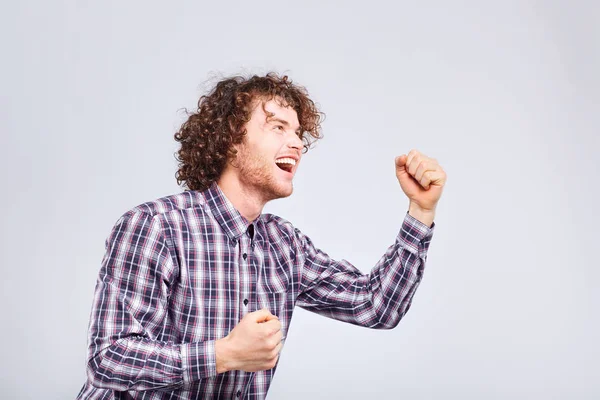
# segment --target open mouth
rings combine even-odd
[[[286,172],[291,173],[293,169],[293,168],[296,164],[296,160],[295,160],[291,158],[283,158],[276,160],[276,165],[281,169]]]

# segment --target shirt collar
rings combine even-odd
[[[227,236],[234,242],[238,241],[241,236],[247,232],[250,222],[238,211],[224,194],[216,182],[213,182],[209,188],[202,193],[213,215]],[[254,237],[257,238],[257,230],[261,215],[255,220],[254,227]]]

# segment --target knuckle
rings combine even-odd
[[[260,346],[260,351],[264,354],[265,358],[269,358],[270,355],[272,351],[272,348],[269,342],[263,342],[261,348]]]

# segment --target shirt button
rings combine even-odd
[[[248,299],[244,299],[243,304],[244,302],[245,307],[248,303]]]
[[[241,395],[241,391],[239,389],[236,395],[237,398],[238,396],[238,399]]]
[[[246,260],[247,259],[247,255],[245,252],[243,255],[243,259]]]

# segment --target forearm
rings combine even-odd
[[[215,359],[214,341],[184,344],[175,344],[171,342],[157,341],[141,337],[127,337],[118,340],[91,358],[88,363],[88,377],[94,386],[120,391],[133,390],[158,390],[187,385],[185,384],[217,375]]]
[[[381,285],[381,291],[386,299],[396,300],[398,320],[408,311],[415,293],[421,281],[427,259],[427,255],[433,235],[435,225],[433,221],[435,211],[425,211],[411,207],[414,215],[409,211],[405,217],[394,245],[396,251],[392,256],[382,258],[380,262],[382,267],[377,271]]]
[[[373,311],[377,316],[379,323],[378,328],[388,329],[396,327],[410,307],[415,293],[421,281],[427,256],[427,252],[431,238],[432,232],[426,224],[409,214],[405,219],[400,232],[395,242],[372,270],[369,276],[370,281],[369,290],[373,305]]]

